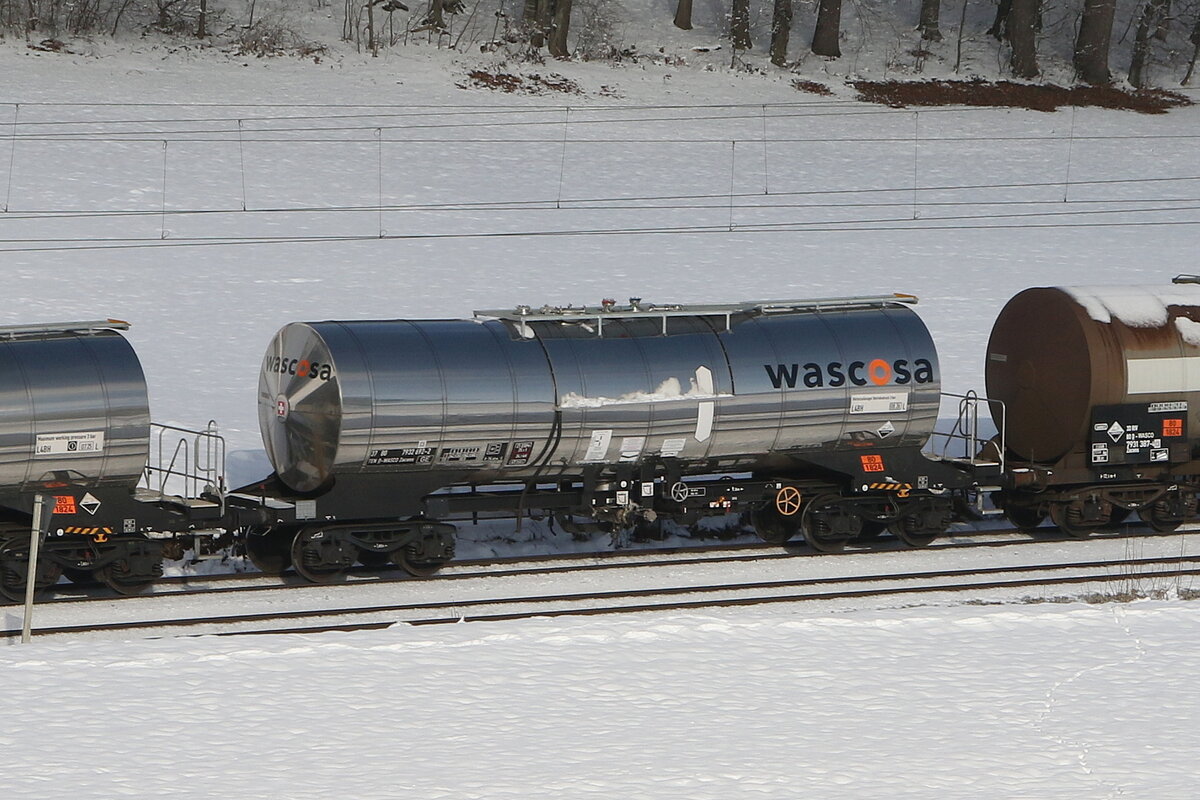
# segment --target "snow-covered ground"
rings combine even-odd
[[[195,426],[215,417],[244,462],[259,448],[254,397],[261,355],[275,330],[294,319],[453,316],[520,303],[594,303],[602,297],[708,302],[910,291],[939,344],[946,389],[980,388],[988,327],[1006,298],[1028,285],[1160,283],[1197,268],[1200,171],[1196,108],[1153,117],[1086,109],[1051,114],[980,110],[895,111],[798,94],[784,81],[742,75],[579,64],[550,65],[581,85],[585,95],[524,99],[455,87],[472,64],[438,53],[388,54],[388,68],[272,61],[159,60],[116,52],[97,59],[32,54],[6,44],[0,53],[0,114],[0,264],[6,293],[0,323],[124,317],[147,372],[156,419]],[[6,793],[13,797],[688,797],[1193,797],[1196,774],[1194,665],[1200,655],[1195,603],[737,611],[708,615],[501,624],[308,637],[15,643],[0,654],[0,741]]]
[[[4,649],[0,704],[6,797],[359,798],[784,798],[1145,798],[1186,800],[1195,796],[1197,716],[1193,666],[1200,657],[1200,619],[1191,603],[914,608],[814,615],[778,609],[610,620],[501,623],[308,636],[38,644]]]

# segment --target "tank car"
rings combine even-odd
[[[1122,520],[1135,510],[1154,530],[1171,531],[1196,513],[1200,476],[1197,448],[1200,444],[1200,311],[1200,286],[1178,280],[1174,285],[1153,287],[1048,287],[1027,289],[1012,298],[997,317],[987,348],[986,384],[994,418],[1004,434],[992,443],[993,452],[1005,454],[1006,486],[995,499],[1016,526],[1032,529],[1048,517],[1065,532],[1080,536]]]
[[[889,530],[912,545],[924,544],[946,528],[952,519],[952,492],[971,481],[965,470],[921,454],[937,418],[941,386],[936,348],[909,295],[705,306],[602,303],[599,307],[549,307],[478,311],[472,320],[309,321],[287,325],[274,336],[262,364],[257,404],[263,440],[275,474],[241,494],[297,502],[297,520],[280,519],[252,528],[247,549],[265,570],[282,570],[289,562],[310,579],[329,580],[357,560],[371,564],[388,558],[421,575],[435,569],[453,553],[453,527],[437,521],[457,513],[539,508],[566,518],[579,514],[613,527],[657,519],[745,511],[764,540],[783,542],[800,533],[817,549],[834,550],[853,538]]]
[[[192,529],[209,505],[211,518],[220,515],[219,504],[198,500],[164,502],[163,495],[138,491],[150,453],[151,427],[146,383],[138,357],[121,332],[130,326],[115,319],[45,325],[0,327],[0,508],[0,594],[14,600],[24,596],[28,572],[31,512],[38,494],[46,498],[46,542],[36,570],[35,586],[41,590],[55,583],[64,573],[73,580],[99,579],[123,594],[139,591],[162,574],[162,548],[147,532]]]

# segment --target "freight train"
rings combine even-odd
[[[222,532],[266,572],[293,570],[312,582],[332,582],[357,562],[374,568],[394,563],[417,577],[434,573],[454,556],[456,519],[476,514],[552,514],[565,525],[611,529],[740,512],[764,541],[783,543],[798,537],[822,552],[889,533],[910,546],[927,545],[957,521],[999,513],[1024,530],[1050,520],[1069,535],[1086,536],[1135,512],[1156,531],[1172,530],[1196,514],[1200,479],[1200,415],[1188,415],[1200,400],[1200,285],[1184,275],[1167,287],[1033,288],[1014,296],[996,319],[986,353],[987,398],[943,393],[936,344],[906,294],[716,305],[617,304],[476,311],[473,319],[298,322],[283,327],[269,344],[259,377],[257,414],[273,473],[250,485],[230,489],[223,480],[224,443],[213,425],[196,433],[151,423],[145,376],[118,320],[0,328],[0,595],[22,597],[31,572],[39,591],[61,580],[99,580],[120,593],[138,593],[162,574],[162,557],[201,531]],[[31,514],[39,495],[46,504],[45,541],[34,569],[29,564]],[[935,432],[940,408],[956,410],[951,428]],[[993,417],[996,435],[981,435],[980,408]]]

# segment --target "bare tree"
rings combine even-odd
[[[937,42],[942,41],[942,35],[939,28],[940,8],[940,0],[922,0],[920,10],[920,19],[918,27],[922,39]]]
[[[1180,84],[1186,86],[1190,84],[1191,80],[1198,58],[1200,58],[1200,14],[1198,14],[1194,24],[1192,32],[1189,38],[1194,48],[1185,76]]]
[[[1007,35],[1006,27],[1008,18],[1011,10],[1012,0],[1000,0],[997,6],[996,16],[992,25],[986,33],[999,41],[1006,39]],[[964,7],[964,18],[965,16],[965,5]]]
[[[842,0],[819,0],[817,19],[811,49],[814,54],[833,58],[840,57],[840,21]]]
[[[678,0],[676,12],[674,19],[674,25],[683,30],[691,30],[693,26],[691,21],[693,6],[692,0]]]
[[[1085,0],[1079,31],[1074,50],[1074,67],[1079,78],[1090,85],[1107,85],[1111,80],[1108,65],[1109,52],[1116,5],[1116,0]]]
[[[553,57],[566,58],[569,54],[567,42],[572,6],[572,0],[553,0],[553,21],[548,41],[548,50]]]
[[[157,12],[157,17],[156,24],[159,29],[164,30],[169,30],[178,19],[186,7],[186,0],[154,0],[154,5]]]
[[[752,45],[749,22],[749,0],[732,0],[731,10],[730,33],[732,47],[736,50],[750,50]]]
[[[1146,0],[1139,18],[1129,72],[1129,83],[1138,88],[1144,88],[1148,83],[1145,69],[1150,54],[1152,38],[1165,39],[1169,28],[1171,0]]]
[[[431,0],[428,14],[422,19],[422,25],[427,26],[440,31],[446,29],[446,23],[444,17],[445,4],[443,0]]]
[[[1005,26],[1005,31],[1011,47],[1010,65],[1015,76],[1025,79],[1034,79],[1040,72],[1037,60],[1035,35],[1041,10],[1041,0],[1011,0],[1009,13]]]
[[[775,0],[774,4],[772,24],[772,33],[770,49],[770,59],[772,64],[781,67],[785,66],[793,16],[792,0]]]
[[[551,0],[524,0],[523,25],[529,38],[530,46],[535,49],[539,49],[545,45],[545,40],[549,27],[551,15]]]

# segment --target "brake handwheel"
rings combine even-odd
[[[786,517],[790,517],[795,515],[800,511],[802,503],[802,495],[799,489],[793,486],[783,486],[778,491],[775,498],[775,507],[779,514]]]

